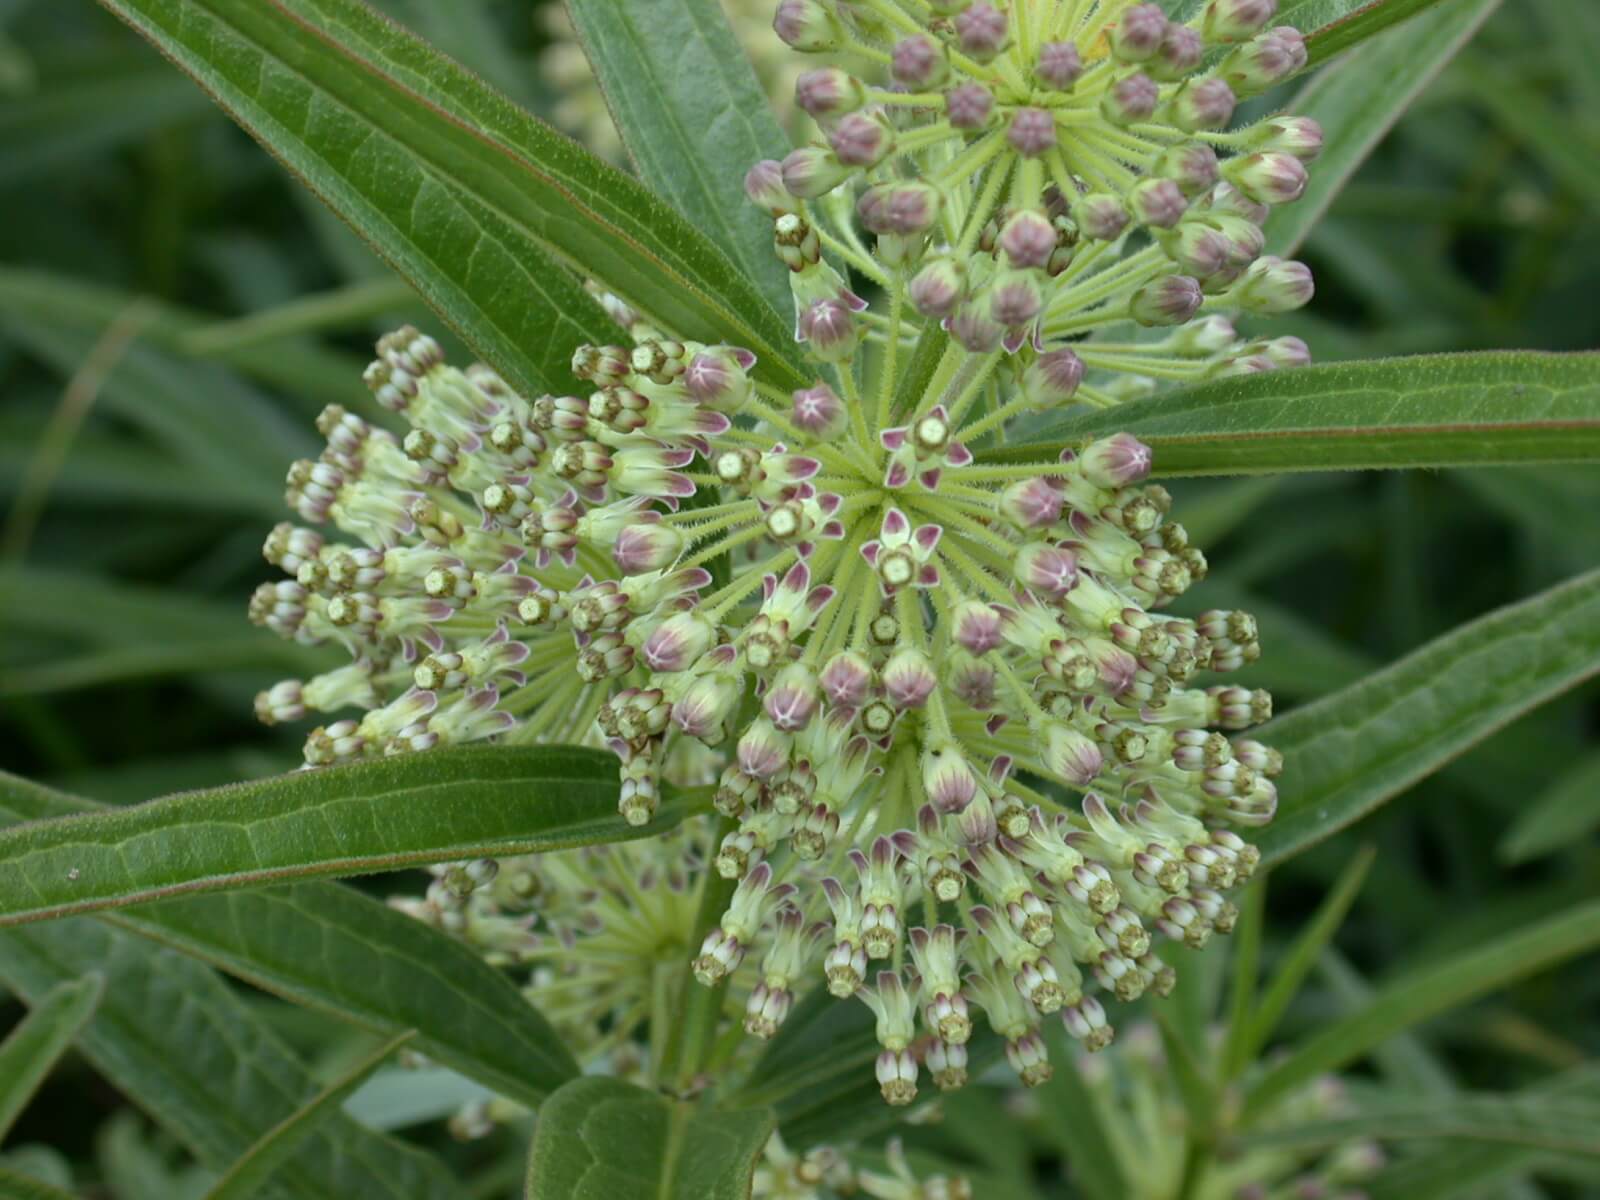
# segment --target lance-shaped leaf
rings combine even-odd
[[[754,1164],[773,1128],[772,1113],[764,1109],[711,1110],[668,1098],[612,1078],[584,1077],[564,1086],[541,1109],[530,1154],[526,1195],[532,1200],[739,1200],[749,1196]]]
[[[42,996],[27,1015],[0,1044],[0,1142],[5,1135],[53,1066],[94,1011],[103,991],[104,976],[92,973],[80,979],[65,981]]]
[[[1285,858],[1345,827],[1519,716],[1600,672],[1600,571],[1592,571],[1555,588],[1461,626],[1361,682],[1267,724],[1259,736],[1285,754],[1280,808],[1273,822],[1254,839],[1268,864]]]
[[[262,1134],[295,1112],[319,1091],[308,1071],[233,989],[205,966],[90,918],[0,931],[0,981],[27,1001],[34,1001],[62,982],[96,969],[106,977],[105,997],[77,1040],[78,1047],[103,1076],[182,1142],[202,1164],[221,1173],[246,1153]],[[340,1113],[309,1134],[262,1195],[284,1200],[460,1200],[459,1190],[438,1160],[392,1139],[369,1132]]]
[[[311,880],[287,886],[218,895],[185,897],[106,914],[114,924],[202,959],[265,990],[389,1036],[409,1028],[418,1029],[417,1048],[433,1060],[453,1067],[484,1085],[533,1107],[579,1071],[561,1039],[509,979],[466,945],[347,886]],[[97,810],[103,806],[0,772],[0,822],[21,822]]]
[[[567,8],[627,150],[642,178],[718,244],[781,314],[793,309],[787,271],[773,252],[771,218],[748,201],[742,186],[743,174],[759,159],[783,159],[790,145],[773,115],[770,104],[720,6],[689,0],[567,0]]]
[[[734,342],[755,351],[769,379],[799,383],[787,328],[735,266],[687,220],[643,186],[583,150],[359,0],[102,0],[212,94],[225,109],[373,245],[468,342],[518,388],[531,393],[567,386],[570,354],[578,343],[611,340],[617,335],[597,304],[557,262],[593,278],[669,329],[698,340]]]
[[[1292,0],[1281,6],[1274,23],[1293,24],[1306,35],[1308,66],[1314,66],[1440,4],[1443,0]],[[1453,1],[1455,7],[1468,7],[1457,0]]]
[[[523,854],[652,835],[677,823],[682,809],[669,804],[647,827],[628,826],[616,811],[615,759],[604,752],[565,746],[541,747],[461,747],[367,762],[170,796],[130,808],[40,822],[0,832],[0,926],[202,891],[214,891],[310,877],[350,875],[466,858]]]
[[[1038,461],[1093,438],[1129,430],[1152,447],[1157,477],[1600,460],[1600,353],[1488,352],[1349,362],[1221,379],[1101,411],[1072,416],[1053,427],[1050,442],[1022,443],[979,454],[983,462]]]
[[[76,1200],[71,1194],[53,1185],[22,1174],[0,1164],[0,1200]]]

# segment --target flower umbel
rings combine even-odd
[[[1268,28],[1271,0],[1213,0],[1190,26],[1121,0],[1016,3],[783,0],[774,27],[792,46],[866,64],[802,75],[796,93],[826,141],[749,171],[747,193],[774,217],[775,250],[791,272],[798,341],[815,377],[793,393],[776,389],[748,351],[686,340],[605,297],[632,344],[577,348],[575,395],[522,398],[485,367],[451,368],[432,340],[410,328],[382,340],[367,382],[410,431],[399,437],[334,407],[322,415],[326,453],[291,470],[289,502],[310,523],[332,522],[360,545],[284,524],[265,549],[291,579],[259,589],[251,616],[286,636],[347,646],[353,665],[263,694],[257,709],[267,721],[360,707],[310,735],[308,766],[482,738],[605,743],[620,757],[622,816],[642,827],[657,813],[664,774],[715,778],[715,806],[734,827],[707,853],[710,870],[738,885],[722,921],[682,948],[704,984],[736,983],[748,1033],[770,1038],[810,980],[869,1005],[878,1023],[877,1079],[890,1103],[913,1100],[924,1068],[941,1089],[962,1084],[976,1013],[989,1022],[1025,1084],[1050,1077],[1039,1023],[1052,1017],[1092,1050],[1113,1037],[1103,1000],[1170,990],[1175,974],[1151,949],[1155,934],[1196,947],[1235,919],[1224,891],[1248,877],[1259,855],[1229,828],[1270,821],[1281,757],[1238,733],[1271,714],[1266,693],[1197,680],[1250,663],[1260,652],[1249,614],[1218,610],[1185,620],[1160,611],[1207,573],[1152,472],[1152,448],[1126,433],[1054,448],[1028,444],[1022,417],[1073,403],[1106,406],[1158,382],[1291,366],[1308,357],[1299,341],[1241,342],[1226,314],[1281,311],[1310,297],[1305,268],[1261,255],[1263,206],[1297,197],[1317,141],[1312,124],[1285,117],[1225,133],[1235,95],[1257,92],[1304,62],[1294,31]],[[1207,68],[1207,44],[1231,46]],[[1135,325],[1172,327],[1156,341]]]

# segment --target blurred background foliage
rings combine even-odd
[[[312,416],[330,401],[371,412],[360,377],[372,337],[405,318],[441,330],[378,261],[176,71],[88,0],[0,0],[0,726],[0,767],[117,804],[292,768],[299,738],[254,724],[250,696],[316,657],[246,624],[244,602],[264,571],[259,543],[282,512],[281,479],[288,462],[313,447]],[[1600,347],[1600,5],[1588,0],[1522,0],[1505,6],[1426,90],[1341,195],[1304,250],[1320,285],[1312,308],[1274,324],[1309,341],[1318,360],[1506,347],[1566,350]],[[1179,482],[1187,526],[1215,564],[1202,601],[1257,612],[1267,653],[1252,673],[1285,708],[1330,692],[1471,618],[1600,562],[1600,474],[1574,467]],[[1415,965],[1600,893],[1600,756],[1593,685],[1509,727],[1378,815],[1278,871],[1263,936],[1267,961],[1293,936],[1362,841],[1377,845],[1375,866],[1336,943],[1361,975]],[[1438,1068],[1460,1085],[1506,1089],[1600,1053],[1600,973],[1580,961],[1427,1027]],[[199,1184],[177,1153],[80,1067],[47,1089],[8,1143],[40,1142],[118,1199],[190,1195]],[[548,20],[532,0],[384,0],[382,7],[538,112],[556,101],[538,68]],[[1009,1125],[981,1089],[912,1141],[969,1164],[996,1157],[986,1131],[1004,1127],[1034,1180],[1060,1179],[1049,1118]],[[360,1048],[328,1021],[259,997],[290,1041],[328,1071]],[[380,1124],[434,1118],[469,1098],[415,1081],[391,1087]],[[510,1185],[509,1138],[452,1151],[486,1197]],[[1289,1017],[1302,1030],[1340,1006],[1354,975],[1310,987]],[[1595,1195],[1595,1175],[1559,1161],[1534,1195]],[[0,998],[0,1030],[20,1012]]]

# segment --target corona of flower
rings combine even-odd
[[[1304,267],[1261,255],[1263,205],[1295,199],[1318,140],[1312,123],[1283,117],[1227,134],[1234,96],[1264,89],[1304,61],[1298,34],[1268,27],[1272,0],[1213,0],[1189,26],[1119,0],[1020,3],[782,0],[774,24],[785,41],[887,69],[882,86],[832,66],[800,77],[796,93],[828,140],[750,170],[747,193],[774,217],[775,249],[789,269],[807,386],[779,392],[742,348],[695,343],[607,298],[630,343],[578,348],[572,395],[521,397],[483,366],[457,370],[415,329],[385,337],[367,378],[379,402],[410,427],[401,437],[333,408],[321,420],[328,451],[290,471],[289,502],[308,523],[332,522],[356,542],[285,524],[265,551],[291,578],[258,591],[252,615],[286,636],[347,646],[353,664],[306,683],[283,682],[257,702],[267,721],[330,713],[306,744],[311,766],[468,740],[596,740],[621,760],[620,812],[634,826],[653,820],[667,764],[720,753],[714,804],[727,826],[707,851],[711,871],[737,885],[722,920],[688,951],[703,984],[733,983],[749,1034],[770,1038],[813,982],[870,1007],[881,1045],[876,1078],[890,1103],[910,1102],[925,1071],[940,1088],[962,1083],[975,1023],[986,1020],[1026,1084],[1049,1077],[1040,1023],[1051,1018],[1092,1049],[1113,1036],[1103,1000],[1169,990],[1174,972],[1151,949],[1157,934],[1196,947],[1235,918],[1224,891],[1249,875],[1258,856],[1231,828],[1271,820],[1280,756],[1238,732],[1270,715],[1267,694],[1202,680],[1259,655],[1253,619],[1217,609],[1186,620],[1160,611],[1207,572],[1151,473],[1152,450],[1129,434],[1031,449],[1018,418],[1079,403],[1102,407],[1147,386],[1304,362],[1297,339],[1243,343],[1228,314],[1289,309],[1311,295]]]

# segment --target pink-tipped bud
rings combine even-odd
[[[816,198],[832,190],[849,177],[850,171],[835,154],[824,148],[811,146],[798,148],[790,153],[782,162],[781,169],[783,184],[787,191],[797,197],[808,199]]]
[[[1043,478],[1015,481],[1002,492],[998,505],[999,513],[1020,530],[1027,531],[1048,527],[1061,519],[1065,501],[1062,491],[1050,481]]]
[[[836,67],[825,67],[801,73],[796,79],[794,93],[796,106],[822,124],[855,111],[865,103],[866,95],[864,86],[854,76]]]
[[[651,671],[674,672],[685,670],[710,648],[715,640],[715,631],[709,622],[692,612],[680,612],[670,617],[655,629],[645,641],[640,652],[641,658]]]
[[[1014,214],[1002,228],[998,241],[999,247],[1012,267],[1022,269],[1046,267],[1056,248],[1057,242],[1056,231],[1049,220],[1040,212],[1024,209]]]
[[[1230,122],[1237,102],[1234,90],[1223,79],[1211,78],[1191,81],[1183,85],[1171,102],[1169,112],[1173,124],[1188,132],[1222,129]]]
[[[1215,184],[1219,175],[1219,164],[1215,151],[1202,143],[1191,143],[1168,148],[1158,157],[1153,168],[1153,173],[1174,182],[1186,197],[1195,197],[1205,192]]]
[[[881,114],[862,112],[852,112],[839,119],[827,137],[840,163],[847,166],[869,168],[876,166],[892,152],[894,144],[893,131]]]
[[[799,340],[808,342],[818,358],[828,362],[838,362],[849,358],[855,350],[859,332],[853,313],[846,304],[836,300],[825,298],[814,302],[803,311],[798,322]]]
[[[1160,82],[1173,82],[1189,74],[1200,64],[1204,55],[1204,43],[1200,34],[1187,26],[1176,22],[1169,22],[1158,50],[1145,64],[1145,71]]]
[[[998,348],[1005,333],[1005,328],[990,318],[985,308],[971,302],[960,304],[949,318],[947,328],[953,340],[971,353],[982,354],[991,352]]]
[[[1148,326],[1180,325],[1189,320],[1199,308],[1204,298],[1198,280],[1188,276],[1174,275],[1157,280],[1136,292],[1129,302],[1129,315],[1140,324]]]
[[[1099,774],[1104,764],[1103,755],[1095,742],[1071,727],[1052,722],[1046,730],[1040,747],[1043,764],[1052,775],[1072,785],[1082,787],[1089,785]]]
[[[949,75],[949,66],[942,47],[930,37],[918,34],[895,43],[891,55],[891,75],[895,80],[909,89],[926,90],[940,86]]]
[[[1136,221],[1144,225],[1167,229],[1175,227],[1188,208],[1188,200],[1177,184],[1167,178],[1145,177],[1132,186],[1128,194],[1128,204]]]
[[[697,677],[672,707],[671,720],[683,733],[710,742],[719,741],[724,734],[725,722],[731,717],[743,694],[743,690],[736,677],[718,672]]]
[[[1148,120],[1153,114],[1159,99],[1159,87],[1149,76],[1141,72],[1129,76],[1112,85],[1103,95],[1100,106],[1101,115],[1108,121],[1121,127]]]
[[[1265,313],[1281,313],[1295,310],[1305,305],[1314,295],[1314,282],[1310,270],[1302,263],[1273,256],[1263,256],[1252,263],[1233,294],[1239,305],[1251,311]]]
[[[857,203],[857,212],[864,228],[875,234],[906,236],[924,233],[935,224],[940,208],[940,194],[930,185],[918,181],[876,185],[863,192]]]
[[[1078,578],[1077,559],[1071,550],[1042,542],[1029,542],[1018,549],[1013,561],[1013,574],[1019,584],[1039,595],[1052,599],[1062,598],[1076,586]]]
[[[832,440],[841,434],[848,425],[848,415],[843,402],[832,389],[822,382],[809,388],[796,390],[792,397],[791,421],[802,431],[825,441]]]
[[[1008,24],[1006,14],[989,3],[979,0],[956,17],[955,24],[957,42],[961,50],[976,61],[986,63],[998,55],[1008,42]]]
[[[760,160],[748,170],[744,179],[745,192],[751,202],[775,217],[796,211],[796,199],[784,186],[782,166],[777,160]]]
[[[1042,289],[1033,271],[1011,270],[998,274],[984,290],[988,317],[998,325],[1008,328],[1020,327],[1032,321],[1042,309],[1044,300]]]
[[[838,707],[854,709],[862,707],[870,698],[874,683],[874,673],[866,657],[852,651],[841,651],[827,661],[819,678],[819,683],[829,702]]]
[[[1210,42],[1236,42],[1250,37],[1263,28],[1276,12],[1278,0],[1211,0],[1204,13],[1201,28],[1204,38]]]
[[[1151,448],[1128,433],[1121,433],[1093,442],[1079,454],[1077,461],[1084,478],[1095,486],[1108,489],[1118,489],[1143,480],[1149,475],[1153,458]]]
[[[991,605],[974,599],[968,599],[960,603],[951,614],[952,638],[959,645],[974,654],[982,654],[999,646],[1002,640],[1000,618]]]
[[[881,676],[885,694],[891,704],[902,710],[922,707],[937,685],[937,677],[926,654],[916,649],[906,648],[897,652],[886,662]]]
[[[1241,192],[1260,203],[1274,205],[1292,202],[1300,198],[1308,182],[1308,174],[1301,160],[1289,154],[1280,152],[1264,152],[1231,159],[1222,165],[1222,174]]]
[[[1068,91],[1083,73],[1083,66],[1077,45],[1070,41],[1047,42],[1040,47],[1033,75],[1044,87],[1058,91]]]
[[[781,0],[774,17],[773,28],[778,37],[793,49],[803,52],[820,52],[836,48],[843,35],[843,31],[833,13],[819,0]]]
[[[630,576],[664,569],[677,560],[685,545],[684,535],[678,527],[657,522],[632,524],[619,531],[612,549],[613,558],[622,574]]]
[[[748,351],[722,346],[711,346],[694,355],[684,372],[682,382],[689,395],[697,404],[715,411],[730,414],[738,411],[750,397],[753,386],[746,369],[754,365],[755,359]]]
[[[1129,215],[1120,198],[1110,193],[1089,193],[1078,198],[1072,203],[1071,212],[1072,219],[1083,236],[1092,240],[1111,241],[1119,237],[1129,222]]]
[[[1260,150],[1287,153],[1304,162],[1311,162],[1320,155],[1324,144],[1324,135],[1321,125],[1311,117],[1290,117],[1269,119],[1254,130],[1254,148]]]
[[[960,264],[955,259],[937,258],[927,262],[912,279],[906,292],[912,305],[921,315],[930,319],[942,319],[953,311],[962,295],[964,284],[964,273]]]
[[[1219,72],[1238,95],[1247,97],[1256,95],[1285,80],[1306,66],[1308,57],[1304,39],[1297,30],[1289,26],[1279,26],[1259,35],[1233,51],[1220,66]]]
[[[923,761],[922,776],[924,791],[930,803],[941,813],[957,813],[966,809],[978,791],[979,783],[977,776],[960,752],[952,747],[943,749],[926,755]]]
[[[1168,19],[1158,4],[1146,3],[1127,9],[1120,20],[1110,28],[1108,35],[1112,55],[1120,61],[1130,63],[1143,62],[1156,54],[1167,31]]]
[[[1019,108],[1013,115],[1007,134],[1008,141],[1019,154],[1027,158],[1037,157],[1054,148],[1057,143],[1054,115],[1048,110],[1036,108]]]
[[[821,690],[816,676],[811,668],[802,663],[791,663],[780,670],[763,697],[763,709],[779,731],[796,732],[805,728],[817,712],[821,702]]]
[[[947,117],[952,127],[964,130],[976,130],[984,128],[988,124],[994,109],[994,98],[992,93],[980,83],[969,82],[952,89],[945,96]]]

